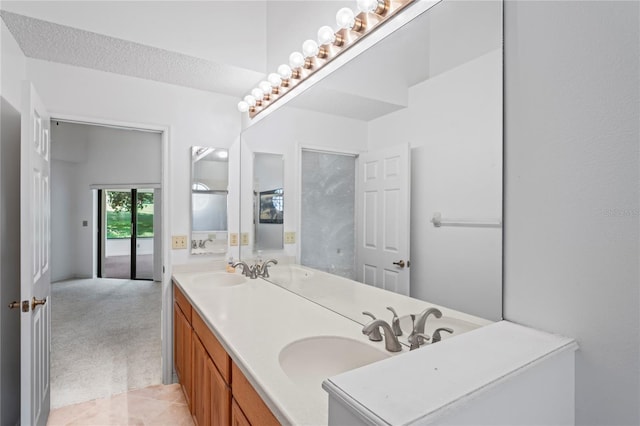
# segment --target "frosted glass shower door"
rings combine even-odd
[[[355,266],[355,197],[356,159],[353,155],[303,150],[301,157],[301,264],[310,267],[352,279],[356,279]]]

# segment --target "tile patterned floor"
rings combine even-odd
[[[107,398],[94,400],[62,407],[51,411],[47,426],[70,426],[74,425],[91,426],[134,425],[168,425],[193,426],[193,422],[179,384],[157,385],[124,393]]]

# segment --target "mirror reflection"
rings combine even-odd
[[[259,149],[284,156],[284,192],[288,195],[284,208],[284,248],[269,255],[278,258],[279,264],[271,268],[271,280],[359,322],[371,320],[353,309],[353,304],[322,300],[313,286],[332,286],[348,300],[351,279],[376,287],[491,320],[501,319],[502,293],[502,47],[502,5],[500,1],[467,2],[443,0],[282,107],[242,132],[242,174],[251,166],[251,153]],[[241,231],[251,228],[251,218],[245,217],[252,190],[242,185]],[[361,307],[380,317],[391,315],[384,307]],[[242,259],[255,259],[252,246],[242,251]]]
[[[191,181],[191,254],[225,254],[227,250],[227,235],[228,231],[227,220],[228,176],[229,175],[228,150],[220,148],[193,146],[191,150],[191,166],[192,170]]]

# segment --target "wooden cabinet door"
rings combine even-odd
[[[235,400],[234,398],[232,402],[231,413],[231,426],[251,426],[251,424],[245,416]]]
[[[185,396],[186,402],[191,411],[193,410],[192,403],[192,373],[191,368],[192,362],[191,358],[192,344],[192,330],[189,322],[177,304],[174,304],[174,366]]]
[[[231,389],[225,381],[213,362],[211,358],[207,358],[206,365],[206,374],[210,388],[209,391],[210,424],[214,426],[227,426],[230,424],[231,416],[230,412],[231,408]]]
[[[195,422],[200,426],[228,426],[230,422],[231,389],[224,380],[197,335],[194,334],[193,344],[193,414]]]
[[[206,369],[206,364],[209,358],[207,353],[199,338],[194,333],[193,340],[193,361],[192,365],[193,379],[192,410],[194,419],[197,425],[202,426],[207,426],[210,424],[209,417],[209,411],[208,402],[210,398],[209,394],[210,388],[208,381],[208,375]]]

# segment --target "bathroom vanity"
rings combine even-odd
[[[406,345],[397,353],[386,352],[384,342],[371,342],[362,333],[362,325],[300,295],[262,279],[249,279],[238,273],[230,274],[223,271],[179,272],[174,273],[175,369],[197,424],[451,424],[469,422],[476,424],[516,424],[539,423],[571,424],[573,419],[573,351],[578,347],[572,339],[551,335],[503,321],[493,323],[443,308],[443,321],[477,322],[474,328],[444,336],[441,342],[412,351]],[[387,299],[377,298],[367,285],[353,282],[353,310],[358,311],[361,304],[370,304],[372,310]],[[431,304],[395,294],[398,313],[417,312]],[[329,288],[324,300],[332,298]]]

